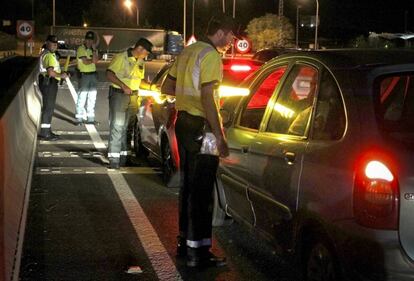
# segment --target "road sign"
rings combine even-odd
[[[189,39],[186,44],[186,46],[188,46],[196,42],[197,42],[197,41],[194,35],[192,35]]]
[[[32,21],[18,20],[17,22],[16,29],[18,37],[22,39],[27,39],[32,37],[34,33],[34,21]]]
[[[237,52],[243,54],[248,53],[251,49],[251,44],[248,40],[244,39],[237,39],[235,42],[235,47]]]
[[[111,41],[114,36],[112,35],[103,35],[103,37],[107,45],[108,47]]]

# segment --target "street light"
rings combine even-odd
[[[195,7],[195,0],[192,0],[192,34],[194,37],[194,19],[195,11],[194,13]]]
[[[300,5],[297,5],[296,16],[296,47],[298,50],[299,46],[298,40],[299,36],[299,11],[301,7]]]
[[[184,43],[186,43],[186,0],[184,0],[183,9],[183,33]]]
[[[318,49],[318,35],[319,17],[319,0],[315,0],[316,2],[316,11],[315,28],[315,39],[314,48],[315,50]],[[299,2],[306,2],[303,0],[299,0]],[[312,28],[312,25],[311,26]]]
[[[319,17],[319,0],[316,0],[316,12],[315,29],[315,46],[314,48],[315,50],[318,49],[318,43],[317,41],[318,35]]]
[[[236,6],[236,0],[233,0],[233,18],[235,18]]]
[[[53,10],[52,8],[53,12],[53,24],[51,25],[55,26],[55,0],[53,0]]]
[[[136,25],[139,26],[139,14],[138,3],[135,4],[136,10]],[[124,4],[130,11],[133,4],[131,0],[130,0],[125,0],[124,3]]]

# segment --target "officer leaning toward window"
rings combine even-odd
[[[126,132],[128,121],[132,115],[137,114],[131,108],[138,108],[138,91],[140,86],[144,88],[149,88],[149,84],[143,80],[145,71],[144,62],[144,58],[148,56],[152,51],[153,44],[148,40],[144,38],[140,38],[134,46],[126,51],[116,55],[112,60],[106,72],[108,80],[112,83],[109,89],[109,105],[110,135],[108,149],[108,156],[110,163],[110,168],[118,170],[120,166],[124,166],[127,160],[127,155],[131,155],[131,151],[128,151]]]
[[[225,258],[215,256],[210,250],[212,243],[212,219],[213,189],[220,157],[228,157],[229,151],[219,111],[219,97],[217,89],[222,80],[223,74],[223,68],[221,54],[225,53],[231,45],[237,25],[232,18],[223,14],[218,14],[211,19],[208,25],[205,38],[185,48],[173,64],[161,89],[163,93],[176,96],[175,106],[178,113],[175,128],[180,159],[180,169],[182,173],[179,200],[179,233],[177,249],[177,257],[187,257],[187,267],[222,266],[226,265]]]
[[[95,108],[97,92],[97,79],[96,64],[98,61],[98,55],[93,46],[95,38],[95,33],[92,31],[88,31],[85,36],[84,44],[81,45],[77,50],[77,65],[80,75],[79,87],[76,108],[76,125],[82,125],[85,112],[85,103],[86,105],[86,115],[87,119],[85,123],[98,125],[98,122],[95,122]]]
[[[61,79],[65,79],[68,75],[66,73],[62,73],[56,53],[58,41],[56,35],[49,35],[46,40],[46,47],[40,56],[40,60],[39,64],[40,68],[39,81],[39,86],[43,99],[41,118],[41,128],[39,138],[43,140],[54,141],[59,139],[59,136],[53,133],[51,129],[51,121],[54,110],[58,88],[58,83]]]

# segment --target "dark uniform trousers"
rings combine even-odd
[[[129,154],[132,150],[131,143],[137,121],[138,105],[138,97],[133,95],[130,103],[128,107],[127,119],[126,138],[126,149]]]
[[[39,75],[39,86],[42,96],[43,100],[41,118],[41,124],[51,124],[51,122],[55,106],[58,88],[58,81],[54,78],[50,77],[46,77],[42,75]],[[51,132],[51,128],[50,126],[47,128],[41,128],[40,135],[44,137],[48,136]]]
[[[175,127],[180,159],[180,166],[183,176],[181,180],[181,184],[179,196],[179,229],[181,239],[186,239],[187,246],[196,250],[200,250],[200,254],[211,247],[212,227],[212,218],[213,190],[219,159],[217,156],[200,154],[203,130],[205,123],[205,119],[201,117],[191,115],[183,111],[179,111]]]
[[[138,97],[137,92],[131,95],[127,95],[122,92],[122,90],[111,87],[109,89],[109,109],[110,131],[109,144],[108,151],[110,160],[117,162],[120,160],[119,157],[110,157],[114,154],[121,154],[121,156],[125,156],[128,149],[127,144],[127,139],[126,134],[128,123],[128,121],[132,115],[136,114],[136,111],[130,109],[134,104],[137,109],[137,101]]]

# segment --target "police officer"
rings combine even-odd
[[[82,125],[85,111],[85,103],[86,105],[86,124],[94,124],[98,125],[98,122],[95,122],[95,109],[97,90],[97,79],[96,64],[98,60],[98,54],[93,48],[95,33],[91,31],[88,31],[85,36],[84,44],[81,45],[77,50],[77,65],[80,76],[78,95],[76,107],[76,125]]]
[[[210,251],[212,240],[212,217],[211,206],[213,202],[213,189],[219,158],[228,156],[228,148],[219,113],[219,98],[216,90],[222,79],[222,61],[221,54],[226,52],[230,46],[234,36],[233,31],[235,25],[232,18],[220,14],[210,20],[207,30],[207,38],[199,41],[185,48],[179,56],[170,70],[166,80],[162,87],[162,93],[176,95],[176,107],[178,114],[175,127],[180,157],[180,169],[183,174],[179,198],[179,239],[177,249],[177,255],[182,257],[187,256],[186,264],[188,267],[211,266],[222,266],[226,264],[225,258],[217,257]],[[206,153],[201,149],[208,133],[212,137],[210,141],[216,141],[216,151],[211,151]]]
[[[58,88],[58,83],[61,79],[65,79],[68,75],[66,73],[62,73],[56,53],[58,41],[56,35],[49,35],[46,40],[46,47],[40,56],[40,60],[39,65],[40,69],[39,80],[39,86],[43,99],[40,130],[39,138],[43,140],[54,141],[59,139],[59,136],[53,133],[51,129],[51,121],[54,110]]]
[[[131,47],[126,51],[116,55],[112,60],[107,70],[107,79],[112,83],[109,89],[110,133],[108,151],[108,156],[110,163],[109,167],[113,169],[118,169],[126,163],[127,157],[131,152],[127,150],[127,145],[126,130],[130,116],[137,113],[129,109],[137,106],[138,93],[139,87],[149,88],[149,84],[145,81],[143,81],[145,69],[144,66],[144,58],[150,54],[153,46],[151,42],[144,38],[140,38],[132,49]]]

